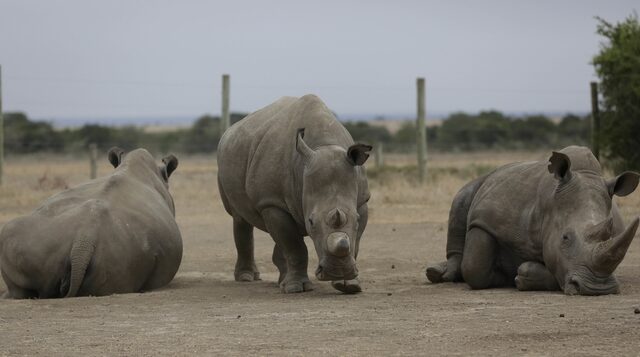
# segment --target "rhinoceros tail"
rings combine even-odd
[[[87,269],[93,257],[97,238],[96,232],[91,229],[87,229],[80,232],[74,242],[70,254],[70,262],[71,267],[69,277],[69,288],[66,297],[72,297],[76,296],[84,280]]]

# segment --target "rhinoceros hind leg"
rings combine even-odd
[[[14,283],[3,270],[1,274],[4,281],[7,286],[7,290],[2,296],[3,299],[31,299],[39,297],[37,291],[34,290],[24,289]]]
[[[265,208],[261,213],[266,226],[267,230],[274,240],[281,253],[286,261],[286,271],[283,279],[282,274],[279,280],[279,284],[283,293],[295,293],[313,290],[312,284],[308,277],[307,269],[308,267],[308,251],[302,235],[299,233],[297,225],[290,214],[278,208]],[[282,260],[279,253],[274,251],[276,265],[281,264]],[[279,268],[281,275],[284,270]]]
[[[483,289],[493,287],[500,287],[513,285],[513,281],[509,281],[506,276],[496,265],[496,261],[498,250],[498,246],[494,237],[482,229],[476,227],[471,229],[467,234],[461,266],[462,277],[472,289]]]
[[[331,284],[333,288],[346,294],[353,294],[360,293],[362,290],[360,283],[361,282],[357,279],[347,280],[332,281]]]
[[[560,288],[556,279],[546,267],[546,266],[538,262],[529,261],[521,264],[518,269],[518,274],[515,278],[515,284],[518,290],[523,291],[552,291],[559,290]]]
[[[233,231],[235,243],[237,251],[237,259],[234,274],[235,280],[241,282],[248,282],[260,280],[260,275],[255,263],[254,254],[254,246],[253,227],[243,219],[238,217],[234,217],[233,222]]]

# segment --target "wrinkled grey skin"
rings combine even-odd
[[[218,179],[220,194],[226,210],[233,218],[233,230],[238,256],[234,277],[238,281],[260,280],[254,259],[253,227],[269,232],[276,244],[273,251],[273,261],[280,273],[279,282],[282,292],[291,293],[312,290],[312,285],[307,275],[308,253],[302,237],[311,236],[320,262],[315,276],[320,280],[331,280],[334,288],[347,293],[361,292],[356,263],[360,238],[366,226],[368,216],[367,205],[370,196],[363,164],[367,159],[371,146],[354,143],[350,135],[318,97],[308,94],[302,98],[285,97],[250,115],[227,130],[221,139],[218,149]]]
[[[612,200],[613,196],[625,196],[637,189],[639,174],[628,171],[611,180],[604,180],[599,164],[588,148],[571,146],[552,154],[548,162],[526,162],[506,165],[485,176],[472,181],[462,188],[454,199],[450,213],[447,249],[447,261],[427,268],[427,277],[431,282],[464,281],[474,289],[514,285],[520,290],[560,290],[569,295],[601,295],[619,292],[619,286],[613,272],[623,258],[638,228],[639,217],[625,228],[617,207]]]
[[[0,269],[8,290],[4,298],[52,298],[82,296],[94,296],[147,291],[164,286],[172,280],[180,264],[182,256],[182,239],[174,217],[175,213],[173,200],[168,190],[168,178],[177,166],[177,159],[172,155],[164,158],[162,166],[157,166],[152,156],[142,148],[125,154],[121,149],[115,148],[109,151],[109,160],[116,168],[111,174],[64,191],[49,198],[31,214],[13,220],[6,224],[0,233]]]

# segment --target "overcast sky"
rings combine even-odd
[[[4,111],[24,111],[34,118],[185,117],[220,112],[221,74],[231,74],[231,110],[253,111],[285,95],[318,94],[338,115],[370,114],[393,115],[415,113],[415,77],[424,76],[427,81],[427,112],[475,111],[492,108],[509,112],[589,111],[589,81],[596,79],[590,61],[602,41],[595,33],[597,15],[611,21],[620,21],[640,7],[638,1],[266,1],[112,1],[69,0],[61,1],[0,0],[0,59]]]

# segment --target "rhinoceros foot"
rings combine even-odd
[[[460,271],[461,261],[461,256],[456,254],[451,256],[447,261],[436,264],[431,266],[427,268],[426,275],[430,282],[434,283],[451,282],[455,282],[462,281],[461,270]]]
[[[556,279],[544,265],[538,262],[529,261],[521,264],[518,269],[517,275],[514,280],[516,288],[521,291],[542,291],[547,290],[551,291],[560,289]]]
[[[354,294],[358,293],[362,291],[359,280],[357,279],[350,280],[340,280],[331,282],[332,287],[346,294]]]
[[[426,275],[428,279],[431,283],[440,283],[444,282],[443,276],[447,270],[447,265],[446,261],[428,267],[426,271]]]
[[[260,275],[260,273],[256,271],[238,271],[240,272],[235,272],[235,280],[239,282],[246,282],[259,281],[261,280]]]
[[[286,279],[280,283],[281,291],[286,294],[293,293],[299,293],[313,290],[313,286],[311,282],[308,278],[303,278],[301,279]]]

